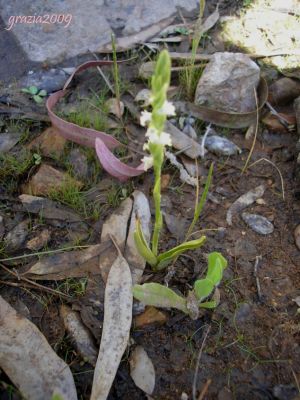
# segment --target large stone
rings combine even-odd
[[[46,164],[42,164],[37,172],[30,180],[27,184],[23,185],[22,190],[24,194],[35,195],[43,195],[47,196],[52,192],[62,190],[67,184],[71,184],[79,188],[83,186],[82,182],[77,181],[69,176],[68,174],[55,169],[51,166]]]
[[[80,54],[86,53],[90,50],[95,52],[101,48],[101,45],[107,44],[111,39],[111,29],[103,14],[104,6],[104,0],[72,0],[64,1],[56,0],[49,2],[41,2],[38,0],[25,0],[21,2],[18,0],[12,0],[8,2],[5,0],[0,0],[1,15],[8,28],[11,26],[11,30],[16,36],[29,59],[38,62],[59,62],[66,58],[74,57]],[[42,16],[44,22],[47,14],[50,18],[54,15],[71,15],[71,21],[68,25],[68,20],[65,16],[65,22],[59,23],[27,23],[21,23],[9,24],[9,18],[12,16]],[[2,32],[2,34],[7,34],[10,32]]]
[[[9,39],[12,33],[16,36],[28,58],[32,61],[54,63],[86,53],[99,51],[111,41],[112,29],[116,29],[122,36],[135,34],[144,29],[167,18],[176,13],[178,7],[190,12],[197,8],[197,0],[154,0],[150,2],[146,0],[70,0],[66,1],[56,0],[47,3],[36,0],[26,0],[22,1],[16,0],[0,0],[0,13],[9,31],[1,32]],[[11,16],[51,16],[60,14],[73,16],[71,22],[55,23],[18,23],[8,22]]]
[[[195,99],[195,103],[215,109],[230,112],[247,112],[255,110],[256,104],[254,91],[257,87],[260,79],[260,68],[248,56],[240,53],[226,53],[218,53],[214,54],[211,60],[205,69],[200,79],[196,90]]]
[[[49,127],[40,135],[27,145],[28,149],[39,148],[44,156],[58,158],[62,155],[66,141],[66,139],[56,131],[56,129],[52,127]]]

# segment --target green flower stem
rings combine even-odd
[[[152,251],[155,256],[159,255],[158,254],[158,245],[160,233],[163,224],[163,220],[161,210],[161,177],[162,167],[164,156],[164,147],[161,145],[155,145],[153,144],[148,147],[154,159],[154,168],[155,182],[153,192],[153,196],[155,208],[155,221],[153,234],[152,241]]]

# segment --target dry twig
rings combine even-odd
[[[196,395],[196,388],[199,370],[201,357],[202,355],[206,340],[210,331],[211,327],[210,325],[209,325],[204,335],[200,350],[199,351],[198,357],[197,359],[195,371],[194,375],[192,392],[193,394],[193,400],[197,400]]]

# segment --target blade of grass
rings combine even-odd
[[[199,203],[198,200],[198,196],[199,190],[197,190],[197,200],[198,204],[195,208],[193,220],[189,228],[186,236],[186,240],[190,237],[195,226],[200,216],[206,201],[209,189],[211,184],[213,171],[214,164],[212,163],[209,169],[208,175],[206,180],[204,189],[201,196]]]

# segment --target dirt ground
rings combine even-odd
[[[192,287],[194,280],[205,272],[207,254],[213,251],[220,251],[229,262],[220,288],[220,305],[213,311],[203,311],[200,318],[194,321],[178,311],[163,310],[164,321],[138,327],[133,323],[131,334],[132,342],[145,348],[155,367],[156,381],[153,399],[160,400],[192,398],[193,381],[199,353],[209,326],[210,330],[202,350],[196,386],[202,400],[268,400],[300,400],[300,320],[299,307],[295,300],[299,296],[300,278],[300,253],[294,242],[294,229],[300,223],[299,182],[296,176],[296,144],[298,137],[295,131],[272,132],[261,125],[251,162],[268,158],[278,169],[263,160],[241,173],[254,140],[245,138],[245,130],[215,128],[217,132],[231,140],[243,150],[241,155],[222,157],[208,153],[199,163],[201,185],[212,161],[215,166],[210,195],[197,228],[206,230],[207,242],[202,248],[178,260],[175,273],[168,285],[185,293]],[[54,250],[60,247],[98,244],[103,222],[135,188],[150,196],[153,178],[152,171],[125,184],[117,183],[104,172],[93,155],[86,153],[89,171],[80,193],[90,208],[85,213],[80,199],[76,202],[53,193],[48,197],[63,204],[70,211],[82,216],[82,221],[88,228],[88,235],[81,226],[75,228],[78,238],[70,235],[72,228],[69,221],[41,218],[36,213],[24,212],[18,198],[24,187],[40,166],[31,161],[16,174],[12,174],[4,160],[0,165],[0,215],[5,217],[7,231],[26,218],[30,221],[29,240],[47,228],[52,237],[40,251]],[[0,293],[15,309],[35,323],[57,353],[70,367],[74,377],[79,399],[90,399],[94,367],[81,358],[67,334],[59,312],[60,304],[68,304],[86,316],[84,323],[92,333],[95,344],[99,345],[103,315],[104,284],[99,276],[58,281],[38,281],[39,283],[68,295],[68,299],[40,290],[0,270]],[[165,224],[161,241],[163,248],[170,248],[180,241],[180,230],[192,220],[195,197],[195,188],[182,183],[177,170],[166,162],[163,173],[170,183],[162,190],[164,211],[171,216],[175,229]],[[229,207],[238,197],[261,184],[267,186],[264,196],[248,207],[247,211],[266,216],[274,225],[274,233],[264,236],[256,233],[243,222],[239,215],[235,216],[231,227],[226,224],[226,214]],[[150,399],[134,383],[130,376],[128,350],[123,357],[109,399]],[[23,132],[22,140],[11,152],[12,156],[24,162],[24,149],[50,124],[39,121],[23,121],[13,122],[7,117],[1,119],[2,132],[12,127]],[[69,96],[65,111],[79,106],[77,94],[88,96],[102,89],[97,72],[85,72],[74,84],[74,94]],[[8,252],[0,240],[0,263],[14,271],[24,271],[40,258],[6,260],[30,252],[22,246]],[[141,128],[134,124],[132,117],[128,112],[125,119],[126,132],[114,128],[110,131],[140,151],[144,140]],[[81,147],[69,142],[59,157],[41,155],[42,162],[64,171],[69,167],[65,162],[71,151]],[[129,92],[135,94],[145,84],[136,79],[137,63],[132,63],[121,68],[121,74],[129,83]],[[0,371],[0,400],[16,400],[22,398],[4,373]],[[154,274],[148,266],[143,274],[143,282],[154,281],[163,283],[166,272]],[[234,14],[241,2],[221,2],[221,13]],[[137,159],[137,154],[129,151],[123,157],[130,155],[134,163]],[[98,308],[91,304],[92,297],[99,300]],[[177,86],[179,77],[175,74],[171,83]],[[203,123],[196,127],[202,134],[205,128]],[[76,178],[74,170],[67,170]]]

